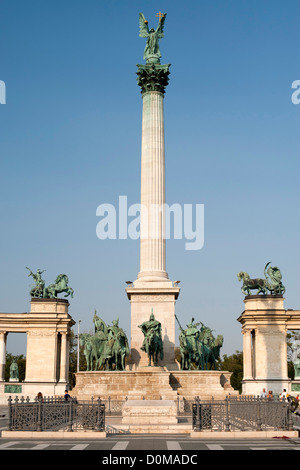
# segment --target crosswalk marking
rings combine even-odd
[[[88,444],[78,444],[72,447],[70,450],[83,450],[87,447],[89,446],[89,442]]]
[[[11,441],[7,442],[3,444],[0,445],[0,449],[5,449],[19,443],[18,441]]]
[[[39,444],[31,448],[29,449],[31,450],[42,450],[48,447],[49,447],[50,444]]]
[[[222,446],[217,444],[206,444],[209,450],[224,450]]]
[[[182,450],[180,445],[178,441],[166,441],[167,449],[170,450]]]
[[[120,441],[115,444],[115,446],[111,449],[114,450],[125,450],[127,447],[129,443],[129,441]]]

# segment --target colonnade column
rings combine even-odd
[[[68,341],[68,336],[67,332],[62,332],[61,335],[61,344],[60,373],[60,377],[59,381],[62,382],[68,382],[68,371],[69,367],[68,366],[69,362]]]
[[[5,380],[5,374],[6,354],[6,344],[7,332],[2,331],[1,333],[0,331],[0,382],[4,382]]]
[[[244,370],[243,375],[244,375],[243,379],[253,379],[252,354],[252,344],[251,329],[244,329],[243,332],[243,358]]]

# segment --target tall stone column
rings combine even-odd
[[[154,64],[138,65],[138,84],[141,88],[143,103],[142,127],[141,164],[141,211],[140,270],[134,285],[126,290],[131,303],[131,368],[138,368],[148,365],[148,358],[145,352],[141,351],[143,340],[143,335],[139,327],[141,323],[148,320],[152,311],[156,319],[161,323],[164,354],[164,359],[158,363],[170,369],[176,369],[175,356],[175,302],[179,294],[180,289],[169,280],[166,268],[165,210],[165,153],[164,130],[164,94],[169,78],[169,65]]]
[[[143,96],[142,139],[141,160],[141,229],[140,252],[140,271],[138,275],[138,279],[149,280],[164,280],[168,278],[166,271],[165,238],[165,161],[164,134],[164,119],[163,102],[164,96],[162,92],[158,91],[144,91]]]
[[[141,220],[140,231],[141,235],[140,244],[140,271],[138,275],[138,280],[145,281],[168,281],[168,276],[166,270],[165,211],[165,153],[164,130],[164,93],[169,80],[169,64],[164,65],[158,64],[149,64],[145,65],[138,65],[138,84],[141,88],[143,103],[142,126],[141,165]]]

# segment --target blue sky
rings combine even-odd
[[[165,127],[167,204],[205,204],[205,242],[202,251],[185,251],[185,240],[170,240],[167,244],[167,270],[171,280],[181,279],[181,292],[175,309],[183,326],[194,317],[225,337],[222,353],[230,354],[242,348],[241,327],[236,320],[243,310],[243,297],[237,277],[238,271],[247,271],[253,277],[262,277],[265,264],[270,261],[281,269],[286,290],[285,307],[299,309],[299,106],[293,105],[291,83],[300,78],[298,46],[299,38],[299,2],[266,0],[186,0],[137,1],[133,0],[27,0],[2,0],[0,32],[0,79],[6,83],[6,105],[0,105],[0,216],[0,260],[1,312],[29,312],[29,292],[32,282],[24,267],[46,269],[45,280],[50,285],[61,271],[67,274],[75,294],[70,306],[70,313],[77,322],[80,318],[82,331],[91,329],[94,308],[107,323],[119,315],[121,324],[130,338],[130,305],[125,292],[125,280],[135,280],[139,269],[139,240],[99,240],[96,236],[96,208],[103,203],[117,204],[120,195],[127,195],[129,204],[139,203],[142,96],[136,82],[136,64],[142,63],[145,40],[139,37],[138,13],[142,11],[152,27],[157,25],[157,11],[167,12],[164,37],[161,41],[162,63],[171,63],[170,82],[165,95]],[[23,351],[22,341],[9,334],[8,350],[16,354]]]

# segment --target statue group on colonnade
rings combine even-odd
[[[42,274],[46,271],[39,270],[38,268],[36,273],[33,273],[27,266],[26,268],[29,272],[29,277],[32,276],[35,282],[35,284],[30,291],[30,296],[33,298],[57,298],[57,294],[64,292],[66,297],[70,296],[73,297],[74,292],[72,288],[68,286],[69,280],[67,274],[59,274],[56,279],[54,283],[46,287],[45,282],[42,278]]]

